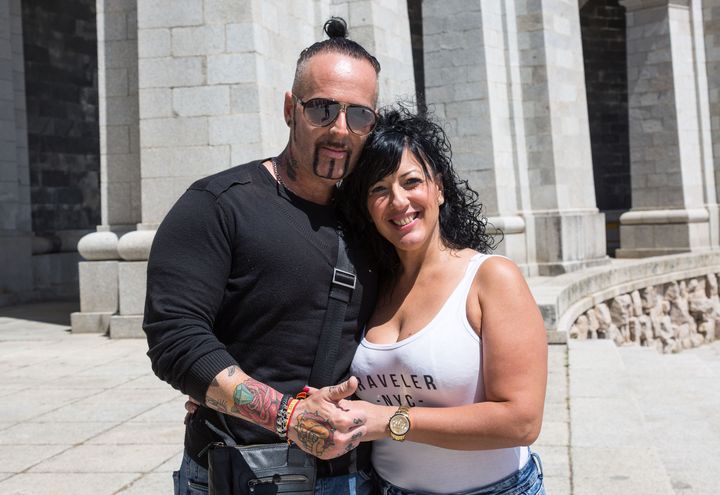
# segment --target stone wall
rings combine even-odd
[[[586,86],[596,198],[598,209],[606,214],[608,254],[612,256],[619,245],[619,215],[631,207],[630,182],[630,153],[629,149],[625,11],[616,0],[589,0],[580,11]]]
[[[33,230],[37,232],[91,228],[100,222],[99,167],[99,142],[97,108],[97,62],[95,0],[80,0],[72,2],[22,1],[23,37],[24,45],[29,157],[30,168]]]
[[[0,306],[11,303],[16,300],[19,294],[24,294],[32,289],[30,190],[27,150],[27,141],[21,12],[20,0],[0,2],[0,267]]]

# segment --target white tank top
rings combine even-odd
[[[352,374],[361,381],[357,394],[361,399],[382,405],[436,407],[455,406],[485,401],[482,371],[482,342],[469,323],[466,312],[467,297],[477,270],[489,256],[477,253],[470,260],[463,278],[442,307],[426,327],[402,341],[391,344],[375,344],[363,339],[355,355],[352,365]],[[525,447],[475,451],[454,450],[408,441],[398,442],[388,438],[373,442],[372,455],[373,466],[382,477],[396,486],[410,490],[441,493],[462,491],[484,486],[499,480],[523,467],[529,458],[529,449]]]

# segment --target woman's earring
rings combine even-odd
[[[444,196],[442,195],[440,195],[438,200],[438,204],[441,205],[445,204],[444,203]]]

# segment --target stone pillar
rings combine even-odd
[[[1,0],[0,5],[0,246],[0,266],[0,305],[12,303],[18,295],[29,292],[33,289],[32,250],[32,236],[27,139],[27,125],[25,113],[25,90],[21,11],[20,0]]]
[[[528,274],[552,275],[606,262],[604,219],[595,206],[578,5],[559,0],[520,0],[509,2],[451,0],[447,2],[423,3],[425,63],[427,102],[447,123],[457,164],[479,192],[493,222],[507,234],[500,250],[524,265]]]
[[[85,260],[79,263],[80,293],[80,311],[71,315],[72,331],[78,333],[105,333],[110,331],[111,319],[118,311],[120,305],[118,235],[133,230],[140,221],[140,158],[139,147],[137,25],[137,0],[118,1],[112,0],[96,0],[98,71],[98,92],[101,174],[101,225],[97,225],[97,231],[86,235],[78,241],[78,250]]]
[[[96,0],[97,20],[99,116],[101,169],[101,209],[102,225],[100,230],[112,230],[121,233],[132,229],[141,221],[140,208],[140,172],[137,55],[137,0],[121,2],[113,0]]]
[[[517,34],[518,58],[527,160],[527,169],[520,174],[520,187],[526,200],[523,205],[529,249],[535,257],[529,262],[540,275],[553,275],[607,262],[604,217],[597,209],[595,200],[579,13],[577,3],[560,0],[518,0],[514,3]]]
[[[620,217],[621,248],[615,253],[619,257],[641,257],[715,248],[718,244],[718,216],[716,186],[712,171],[712,153],[710,143],[710,119],[707,104],[707,77],[705,73],[702,16],[699,3],[686,0],[625,0],[621,3],[627,8],[628,70],[632,198],[632,209]]]
[[[472,2],[432,2],[423,4],[423,37],[425,72],[425,96],[428,107],[444,124],[452,145],[454,164],[478,193],[493,226],[503,231],[505,237],[497,250],[521,264],[528,263],[524,220],[519,214],[522,203],[517,185],[518,179],[517,169],[521,161],[523,168],[527,166],[523,145],[516,147],[517,128],[512,109],[513,89],[513,66],[508,52],[517,50],[517,43],[505,35],[507,30],[514,30],[514,24],[507,26],[503,3],[492,0],[479,0]],[[519,133],[522,135],[522,120]]]
[[[716,0],[702,2],[704,26],[704,36],[706,59],[706,72],[708,79],[709,110],[711,126],[711,136],[714,177],[716,193],[720,196],[720,3]]]

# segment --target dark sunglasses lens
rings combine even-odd
[[[360,106],[350,106],[346,111],[346,115],[348,127],[354,132],[361,135],[367,134],[373,130],[376,120],[376,114],[371,109]]]
[[[340,108],[340,104],[326,99],[312,99],[305,104],[304,111],[305,115],[312,124],[318,126],[325,126],[330,124],[338,115]]]

